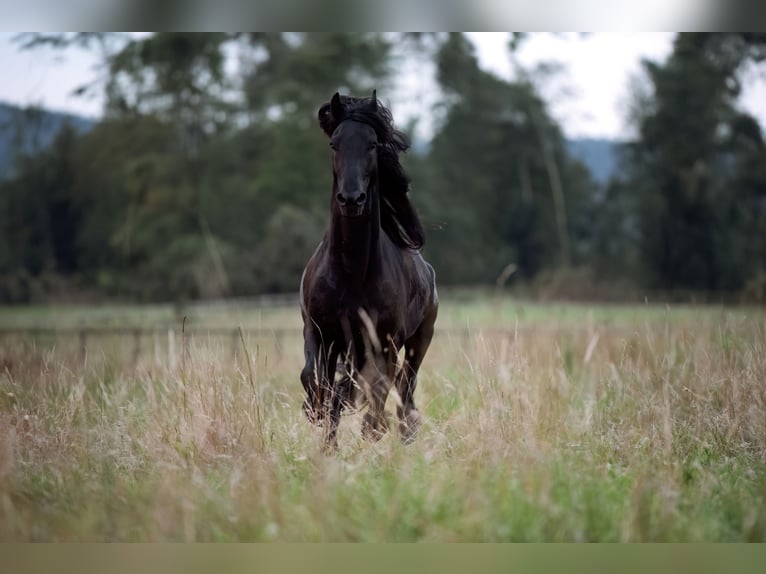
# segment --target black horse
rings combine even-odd
[[[434,270],[418,252],[425,242],[422,224],[408,198],[409,179],[399,161],[399,153],[410,147],[406,136],[394,128],[391,112],[378,102],[374,90],[371,99],[336,95],[318,111],[319,125],[331,140],[333,175],[330,227],[303,272],[300,289],[301,309],[304,325],[305,365],[300,378],[307,395],[303,408],[310,421],[325,427],[325,445],[334,448],[342,409],[366,403],[369,407],[361,425],[364,437],[377,441],[389,426],[383,409],[391,386],[395,384],[401,441],[411,442],[421,421],[413,399],[419,368],[432,339],[438,306]],[[336,382],[335,375],[339,361],[346,373]],[[403,364],[399,367],[398,354],[403,345],[405,350]]]

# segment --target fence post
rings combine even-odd
[[[156,329],[152,330],[152,335],[154,354],[154,362],[155,366],[160,365],[160,358],[159,339],[158,334]]]
[[[175,336],[174,331],[171,326],[168,330],[168,361],[171,371],[175,371],[177,366],[176,360],[175,347]]]
[[[79,340],[80,360],[84,365],[87,355],[87,348],[86,343],[87,333],[85,329],[80,329],[78,334]]]
[[[136,328],[133,332],[133,340],[134,344],[133,349],[133,363],[134,369],[137,365],[139,360],[140,354],[140,343],[141,333],[140,329]]]
[[[186,332],[185,326],[187,317],[184,315],[182,326],[182,370],[184,378],[186,375],[186,369],[189,344]]]
[[[278,329],[275,332],[276,353],[278,361],[282,359],[283,343],[282,331]]]

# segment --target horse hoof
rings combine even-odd
[[[332,441],[324,442],[322,446],[322,453],[327,456],[336,455],[339,451],[337,440]]]
[[[400,421],[400,436],[402,444],[411,444],[415,439],[418,433],[418,431],[421,425],[421,416],[418,410],[412,409],[405,415],[404,419]]]
[[[388,421],[384,416],[377,419],[367,412],[364,416],[362,424],[362,434],[364,438],[370,442],[378,442],[388,430]]]
[[[323,424],[322,418],[323,419],[321,412],[315,409],[306,401],[304,401],[303,406],[303,410],[309,422],[314,425],[321,427]]]

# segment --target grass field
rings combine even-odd
[[[178,335],[147,335],[136,352],[127,336],[90,336],[84,355],[75,337],[6,335],[0,337],[0,541],[766,541],[766,310],[712,307],[536,305],[492,297],[481,300],[444,300],[433,345],[422,368],[416,400],[426,420],[417,443],[402,447],[395,432],[373,445],[360,438],[360,414],[343,417],[336,456],[321,454],[321,433],[307,423],[300,409],[303,392],[297,376],[302,366],[302,340],[298,333],[270,339],[263,331],[299,327],[297,308],[263,309],[242,306],[192,307],[180,312],[169,307],[0,308],[0,329],[57,326],[178,327],[181,315],[187,315],[187,355]],[[208,327],[237,328],[245,328],[245,344],[204,334]]]

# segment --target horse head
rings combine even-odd
[[[374,91],[371,98],[353,98],[335,93],[330,102],[321,108],[319,114],[320,125],[328,136],[332,150],[333,182],[333,209],[338,211],[341,216],[349,218],[371,215],[375,201],[374,194],[377,187],[378,164],[377,160],[378,138],[374,123],[378,110],[376,95]]]
[[[358,202],[366,202],[365,208],[371,210],[370,191],[365,189],[364,172],[377,174],[381,227],[397,246],[417,250],[423,246],[425,237],[421,222],[408,198],[410,180],[399,159],[399,154],[406,151],[410,145],[407,135],[395,128],[391,111],[379,101],[374,90],[371,97],[363,98],[336,94],[319,108],[318,117],[320,128],[330,139],[331,144],[338,148],[336,137],[349,142],[353,141],[354,156],[349,159],[360,169],[347,178],[341,176],[343,185],[339,185],[338,167],[335,163],[339,152],[334,152],[334,180],[332,209],[339,214],[362,214],[365,210],[359,208]],[[375,165],[367,164],[359,158],[365,155]],[[376,153],[372,152],[373,136],[370,129],[374,132]],[[355,127],[346,129],[346,125]]]

